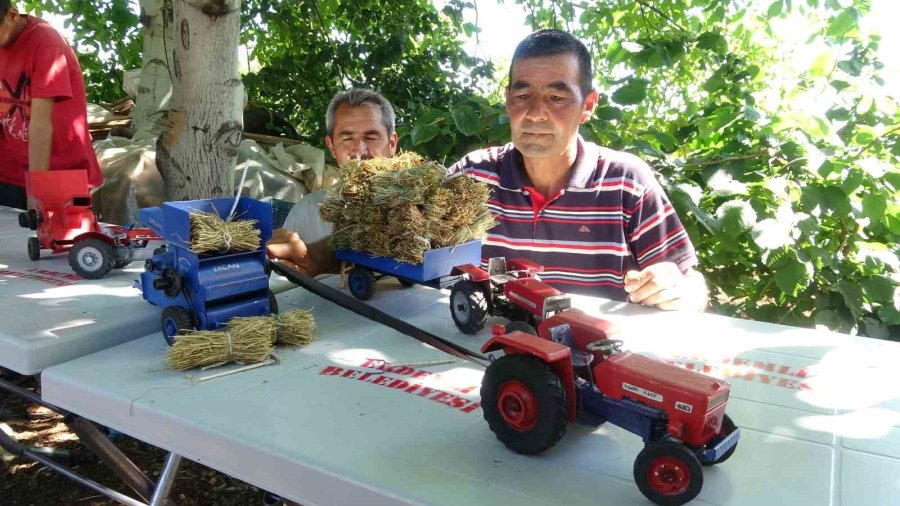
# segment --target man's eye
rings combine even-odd
[[[561,96],[557,96],[555,95],[550,97],[552,102],[561,102],[565,100],[566,100],[566,98]]]

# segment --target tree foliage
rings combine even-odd
[[[595,84],[601,93],[600,106],[581,134],[598,143],[638,153],[656,168],[699,251],[701,268],[716,293],[714,307],[718,312],[761,320],[897,338],[900,333],[900,192],[900,114],[895,93],[884,86],[876,53],[880,40],[859,26],[869,7],[868,0],[774,0],[766,3],[729,0],[596,0],[591,1],[517,0],[533,28],[567,28],[587,43],[595,59]],[[259,68],[243,78],[252,101],[289,115],[307,142],[322,145],[324,107],[335,91],[353,85],[377,88],[396,104],[401,144],[449,164],[472,148],[508,141],[508,122],[498,90],[503,78],[492,80],[493,66],[464,53],[462,41],[480,30],[462,17],[474,4],[452,0],[439,10],[428,0],[296,1],[246,0],[242,36]],[[115,97],[120,69],[138,66],[139,34],[136,16],[128,11],[126,1],[25,1],[28,6],[74,13],[73,26],[93,100]]]
[[[804,1],[776,0],[768,5],[720,0],[604,1],[559,4],[533,0],[522,0],[534,27],[567,27],[588,43],[595,57],[597,84],[602,93],[601,106],[583,133],[594,141],[642,154],[659,172],[699,251],[703,273],[718,293],[714,303],[717,312],[796,325],[820,324],[833,329],[895,339],[900,333],[900,263],[897,256],[900,233],[900,154],[897,97],[890,95],[879,75],[882,64],[875,56],[880,38],[862,32],[858,20],[867,13],[868,2]]]

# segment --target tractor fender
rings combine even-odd
[[[105,234],[98,232],[90,231],[92,232],[86,232],[75,237],[72,241],[73,245],[74,244],[84,239],[89,238],[94,238],[102,240],[107,243],[113,246],[116,246],[115,242],[113,238]]]
[[[507,355],[519,353],[532,355],[546,362],[562,382],[566,395],[568,420],[574,422],[576,418],[576,411],[577,403],[571,352],[569,347],[521,331],[515,331],[505,334],[495,335],[482,346],[481,351],[485,353],[501,350]]]
[[[453,274],[460,275],[465,275],[470,281],[478,283],[489,279],[489,275],[488,272],[475,265],[469,264],[464,264],[453,267]]]

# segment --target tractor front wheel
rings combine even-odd
[[[634,463],[633,474],[636,483],[641,492],[651,501],[659,505],[678,506],[694,499],[702,489],[703,481],[702,467],[696,455],[681,443],[670,441],[650,442],[638,455]]]
[[[84,239],[78,240],[73,247],[69,250],[68,257],[69,263],[74,272],[83,278],[90,279],[99,279],[103,277],[113,268],[115,255],[111,245],[102,240],[97,238],[90,237]]]
[[[471,281],[462,279],[453,285],[450,296],[450,310],[454,322],[461,332],[468,334],[474,334],[483,328],[487,318],[488,310],[488,303],[480,287]]]
[[[554,446],[563,436],[567,428],[567,400],[562,383],[546,362],[532,355],[513,354],[503,356],[492,363],[486,370],[480,391],[485,419],[493,433],[505,446],[518,453],[527,455],[540,453]]]
[[[735,424],[727,414],[724,416],[719,434],[707,443],[706,447],[713,447],[737,429]],[[737,448],[737,444],[735,444],[719,458],[717,460],[709,462],[700,462],[705,466],[710,466],[719,464],[729,459]]]
[[[35,237],[30,237],[27,242],[27,246],[28,256],[31,261],[35,261],[39,260],[40,256],[40,250],[41,248],[39,240]]]
[[[268,292],[269,314],[277,315],[279,311],[278,304],[274,292],[270,289]]]

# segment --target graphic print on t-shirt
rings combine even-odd
[[[4,79],[0,80],[0,138],[6,138],[26,142],[28,141],[28,106],[30,99],[30,79],[23,70],[15,84],[11,83]]]

